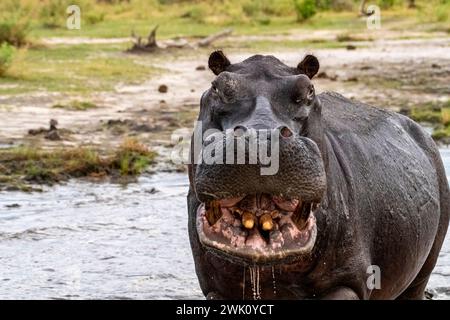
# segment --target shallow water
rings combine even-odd
[[[119,185],[93,183],[73,180],[65,185],[48,188],[47,192],[29,194],[18,192],[0,193],[0,299],[108,299],[176,299],[180,298],[199,299],[204,298],[197,283],[188,239],[187,226],[186,195],[188,184],[187,175],[178,173],[159,173],[149,177],[141,177],[137,183],[123,187]],[[434,272],[429,283],[429,288],[436,298],[450,299],[450,234],[446,240]],[[450,175],[450,149],[441,150],[448,175]]]
[[[188,238],[186,202],[187,179],[185,174],[156,174],[149,178],[142,177],[137,184],[131,184],[124,188],[118,185],[83,182],[73,180],[66,185],[50,188],[49,192],[28,194],[12,192],[1,194],[0,202],[0,298],[110,298],[125,299],[132,298],[153,299],[202,298],[195,274]],[[15,208],[5,208],[5,205],[20,204]]]

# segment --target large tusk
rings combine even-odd
[[[312,211],[312,204],[310,203],[303,203],[298,206],[294,212],[292,219],[295,224],[300,230],[304,228],[306,225],[308,219]]]

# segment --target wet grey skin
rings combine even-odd
[[[188,196],[189,234],[197,274],[202,291],[207,298],[242,299],[422,299],[427,282],[436,262],[448,227],[450,208],[450,196],[448,183],[437,147],[428,134],[417,124],[405,116],[350,100],[334,92],[315,94],[312,79],[319,69],[319,61],[309,54],[295,67],[289,67],[273,56],[256,55],[233,65],[221,51],[215,51],[209,57],[209,66],[216,76],[211,86],[201,97],[199,116],[203,131],[213,128],[224,132],[232,130],[240,136],[251,130],[279,130],[279,171],[274,175],[262,176],[259,171],[263,164],[194,164],[189,166],[190,187]],[[367,268],[377,265],[380,271],[380,287],[375,287]],[[220,141],[205,141],[204,146]]]

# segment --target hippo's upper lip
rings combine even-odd
[[[263,202],[260,196],[256,195],[232,198],[200,204],[197,210],[197,229],[200,241],[208,250],[232,260],[246,264],[277,264],[283,262],[293,261],[304,258],[305,254],[310,253],[314,245],[317,233],[316,221],[314,213],[318,206],[311,203],[304,203],[297,199],[286,200],[266,195]]]

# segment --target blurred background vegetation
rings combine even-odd
[[[20,82],[20,89],[0,89],[0,93],[13,93],[34,90],[41,86],[50,91],[59,91],[105,90],[110,88],[109,81],[118,76],[138,80],[152,70],[135,64],[132,60],[116,55],[107,60],[99,54],[109,55],[113,52],[124,52],[124,45],[80,45],[67,48],[63,46],[46,47],[45,39],[59,37],[121,38],[130,36],[132,32],[145,36],[153,26],[158,25],[158,39],[178,37],[200,37],[209,35],[226,27],[232,27],[235,35],[282,34],[296,29],[311,30],[341,29],[343,34],[333,43],[309,43],[316,47],[339,47],[344,40],[350,40],[348,32],[363,32],[367,25],[360,13],[361,0],[203,0],[0,0],[0,84]],[[449,33],[450,0],[373,0],[366,3],[381,6],[383,29],[389,23],[389,30],[403,30],[438,31]],[[66,26],[67,15],[66,10],[72,3],[81,7],[81,30],[69,30]],[[61,71],[68,61],[79,64],[77,77],[71,77],[67,72],[62,75]],[[274,42],[268,41],[251,42],[247,45],[264,49],[271,48]],[[298,41],[286,41],[276,46],[295,47],[301,45]],[[86,81],[93,83],[90,88],[86,88]]]
[[[301,23],[306,27],[314,28],[342,24],[344,19],[351,20],[359,13],[360,0],[242,0],[207,0],[203,1],[187,0],[77,0],[1,0],[0,5],[0,43],[5,41],[16,46],[26,43],[28,37],[73,35],[73,31],[66,29],[66,9],[71,3],[81,6],[82,27],[78,35],[105,37],[120,37],[129,36],[131,27],[138,31],[147,31],[149,25],[158,24],[165,26],[159,29],[162,36],[185,35],[201,36],[207,34],[220,27],[233,26],[237,28],[238,32],[247,33],[274,31]],[[410,0],[374,0],[367,3],[380,5],[386,18],[405,17],[415,18],[414,23],[444,23],[449,21],[450,0],[416,0],[412,9]]]

